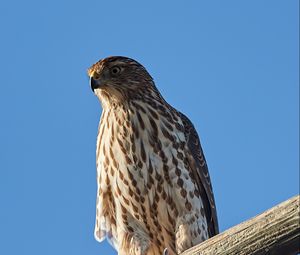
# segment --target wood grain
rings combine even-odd
[[[250,255],[294,255],[300,253],[300,220],[299,205],[300,201],[299,194],[253,218],[233,227],[222,233],[221,233],[190,249],[180,255],[223,255],[227,254]]]

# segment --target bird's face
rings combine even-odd
[[[144,92],[155,87],[152,78],[143,66],[136,61],[132,59],[124,57],[120,57],[109,57],[105,59],[101,60],[93,65],[88,69],[88,74],[90,78],[90,84],[93,91],[98,97],[103,104],[121,103],[140,96],[142,96]]]

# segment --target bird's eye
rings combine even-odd
[[[114,75],[116,75],[120,73],[121,72],[121,68],[117,66],[113,66],[111,69],[111,73]]]

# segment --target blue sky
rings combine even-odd
[[[298,193],[299,185],[299,6],[298,0],[206,1],[57,1],[19,1],[0,2],[0,67],[1,71],[0,116],[0,254],[74,254],[115,254],[107,243],[97,243],[93,236],[96,188],[95,169],[95,142],[98,123],[101,111],[100,105],[90,89],[86,72],[88,67],[99,59],[112,55],[122,55],[135,58],[145,66],[154,78],[158,87],[167,101],[190,117],[199,133],[210,170],[217,204],[220,227],[222,231],[251,217]]]

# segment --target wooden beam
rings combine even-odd
[[[226,255],[230,254],[243,255],[294,255],[300,253],[300,215],[299,211],[300,197],[297,195],[253,218],[231,228],[182,253],[181,255]]]

